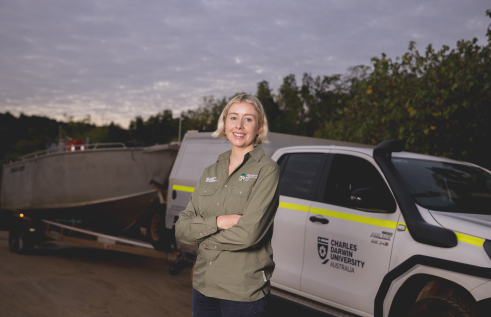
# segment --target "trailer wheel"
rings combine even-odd
[[[430,297],[421,300],[415,303],[407,315],[409,317],[479,317],[480,315],[476,307],[470,303],[458,297]]]
[[[19,253],[24,254],[30,254],[33,252],[35,243],[35,238],[34,234],[31,233],[27,227],[22,230],[18,240],[19,248]]]
[[[19,230],[11,229],[9,233],[9,248],[11,252],[25,254],[31,254],[34,249],[35,242],[34,239],[34,235],[29,231],[28,227],[24,227]]]
[[[10,251],[14,253],[18,253],[19,251],[19,234],[18,230],[13,230],[15,229],[10,228],[9,233],[9,247]]]
[[[149,223],[148,230],[151,242],[155,249],[160,251],[171,252],[172,250],[172,244],[174,237],[173,230],[165,228],[165,221],[163,215],[159,212],[155,212],[152,216]]]

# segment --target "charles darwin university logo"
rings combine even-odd
[[[239,178],[239,181],[244,181],[246,178],[246,174],[241,174]]]
[[[318,254],[321,259],[322,260],[323,260],[322,264],[326,264],[329,260],[330,259],[326,259],[328,255],[329,245],[329,239],[321,237],[318,237],[318,245],[317,243],[318,249]]]

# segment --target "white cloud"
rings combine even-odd
[[[370,64],[370,58],[385,52],[390,57],[400,56],[407,51],[409,41],[416,39],[418,49],[422,50],[431,42],[436,49],[443,45],[454,46],[457,40],[478,37],[480,43],[486,43],[485,31],[490,21],[484,14],[489,5],[487,0],[464,2],[454,0],[416,1],[335,1],[315,0],[304,2],[291,0],[234,2],[221,0],[181,1],[92,0],[78,1],[47,0],[42,2],[34,0],[3,0],[0,14],[0,112],[26,113],[61,118],[67,113],[81,119],[89,113],[96,123],[118,122],[126,126],[136,115],[149,116],[165,109],[172,109],[174,114],[198,106],[203,96],[230,96],[239,91],[255,92],[258,81],[267,80],[272,88],[278,88],[284,76],[294,73],[299,80],[304,72],[322,76],[345,72],[350,65]]]

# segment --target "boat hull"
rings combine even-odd
[[[167,179],[177,154],[177,148],[168,147],[160,150],[152,150],[148,148],[125,148],[67,152],[58,153],[36,157],[27,160],[4,165],[3,169],[1,195],[1,209],[17,211],[36,218],[80,221],[85,226],[101,232],[113,232],[123,230],[136,221],[148,208],[153,200],[157,198],[158,192],[150,186],[150,180],[163,185]]]

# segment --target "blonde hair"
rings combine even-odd
[[[224,139],[228,139],[225,132],[225,122],[228,112],[229,108],[234,104],[244,102],[253,105],[258,113],[259,117],[258,127],[262,125],[262,130],[256,138],[255,142],[256,144],[269,143],[267,139],[267,135],[269,130],[268,125],[267,118],[263,106],[259,100],[255,96],[247,94],[242,94],[236,96],[230,100],[224,108],[218,120],[217,130],[211,134],[213,138],[220,137]]]

